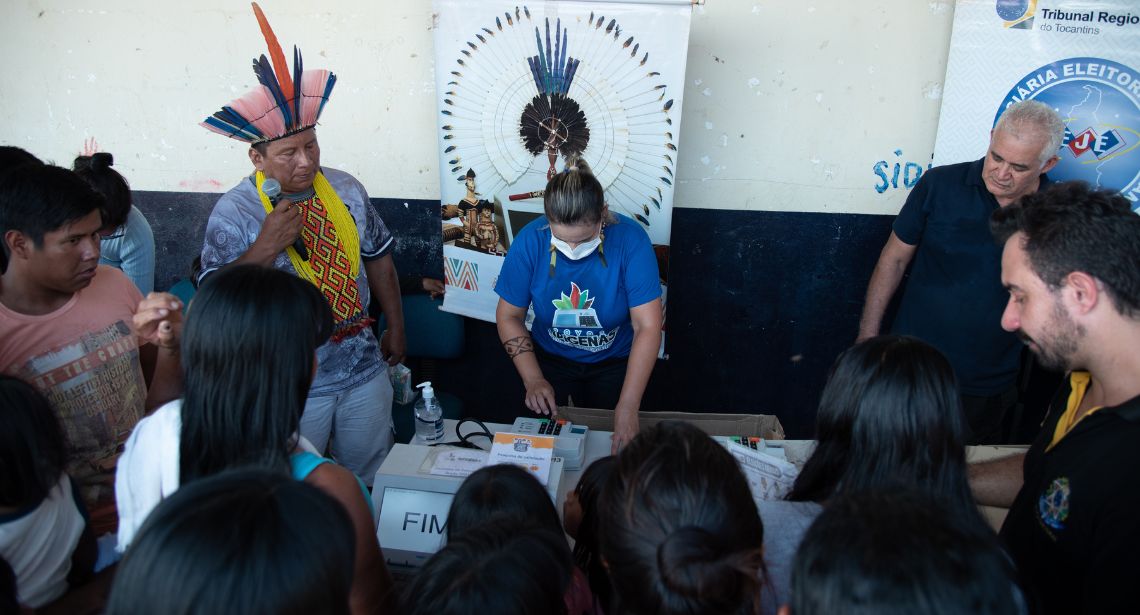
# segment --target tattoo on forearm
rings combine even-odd
[[[508,340],[503,343],[503,347],[510,358],[513,358],[525,352],[534,352],[531,336],[520,336]]]

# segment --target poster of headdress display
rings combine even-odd
[[[661,0],[657,2],[601,2],[595,1],[510,3],[484,0],[435,0],[435,54],[444,262],[446,289],[443,310],[493,322],[497,298],[493,287],[514,235],[543,212],[542,193],[549,178],[577,156],[586,161],[604,188],[609,208],[641,223],[660,252],[669,240],[691,7],[691,0]]]
[[[1118,190],[1132,202],[1134,211],[1140,206],[1140,8],[1134,0],[958,0],[956,9],[934,157],[934,165],[977,159],[986,152],[990,130],[1005,107],[1022,100],[1037,100],[1055,108],[1067,126],[1059,151],[1060,161],[1048,175],[1055,181],[1082,180],[1094,186]]]

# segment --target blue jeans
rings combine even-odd
[[[391,416],[393,392],[386,369],[382,369],[375,377],[355,387],[336,394],[309,397],[300,421],[300,433],[318,450],[352,472],[370,487],[373,483],[376,472],[394,443],[394,432]]]

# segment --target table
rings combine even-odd
[[[560,515],[566,494],[575,487],[583,471],[591,462],[610,454],[612,432],[590,430],[587,434],[582,466],[576,470],[564,469],[555,494],[555,503]],[[393,462],[404,468],[412,467],[419,468],[430,451],[422,441],[415,437],[409,443],[412,447],[393,449],[397,457]],[[444,442],[453,442],[457,440],[455,427],[459,420],[444,419]],[[511,430],[511,424],[493,423],[484,423],[492,434]],[[485,450],[490,450],[490,439],[476,437],[471,439],[472,443],[478,445]],[[460,478],[425,476],[435,480],[462,482]],[[466,423],[463,434],[477,428],[477,424]],[[383,464],[377,472],[377,477],[386,470]],[[385,465],[389,464],[386,458]],[[390,466],[387,471],[392,471]]]

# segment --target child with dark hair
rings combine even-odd
[[[818,445],[802,469],[786,501],[761,501],[758,507],[768,529],[765,552],[773,588],[764,602],[762,612],[774,614],[779,604],[786,601],[790,563],[803,534],[830,499],[851,491],[896,486],[912,488],[938,499],[981,536],[994,535],[978,510],[969,488],[964,444],[966,428],[953,371],[947,359],[929,344],[908,336],[886,335],[862,341],[839,355],[823,391],[817,415],[816,436]]]
[[[144,296],[154,289],[155,245],[151,226],[140,210],[133,205],[130,188],[125,178],[112,168],[113,158],[110,153],[99,152],[89,156],[83,155],[74,158],[73,170],[104,197],[100,263],[120,269],[130,278]]]
[[[789,615],[910,615],[1021,615],[1027,611],[1016,582],[1012,565],[1001,549],[995,536],[978,534],[972,522],[930,495],[912,489],[869,490],[844,493],[830,502],[805,535],[793,564]],[[789,606],[782,607],[781,615],[789,614]]]
[[[756,613],[764,575],[762,555],[765,532],[745,478],[734,458],[719,444],[690,422],[664,421],[640,433],[621,453],[599,499],[601,554],[609,566],[618,613],[673,615],[740,615]]]
[[[609,576],[600,556],[598,542],[598,529],[602,521],[598,512],[598,499],[604,484],[612,473],[617,457],[608,456],[596,460],[582,473],[574,489],[567,493],[563,509],[563,523],[566,533],[574,540],[573,555],[575,564],[580,571],[586,575],[598,611],[613,607],[610,603],[612,592]]]
[[[488,615],[492,613],[509,613],[513,615],[564,615],[568,613],[563,597],[567,589],[573,566],[568,545],[562,534],[541,526],[501,517],[466,530],[450,539],[448,543],[428,561],[405,589],[402,612],[408,615]]]
[[[266,469],[243,469],[222,473],[187,485],[163,501],[146,522],[118,569],[106,613],[112,615],[171,613],[183,615],[215,615],[256,613],[348,615],[354,563],[354,527],[343,505],[320,489]]]
[[[481,468],[466,478],[452,500],[447,519],[447,535],[449,543],[475,528],[502,521],[515,526],[534,525],[562,537],[562,525],[551,497],[535,477],[520,467],[508,464],[499,464]],[[582,615],[596,613],[595,602],[587,579],[581,570],[571,567],[567,572],[563,592],[566,612],[570,615]]]
[[[448,512],[447,527],[447,538],[451,540],[471,528],[501,518],[520,523],[531,522],[548,529],[561,531],[561,524],[555,507],[549,495],[535,477],[520,467],[509,464],[497,464],[481,468],[466,478],[456,492]]]
[[[66,455],[62,431],[46,399],[31,386],[11,376],[0,375],[0,457],[0,557],[7,561],[14,571],[19,603],[32,608],[39,608],[58,598],[71,587],[86,581],[92,576],[96,559],[96,543],[87,519],[87,514],[75,487],[64,470]]]

